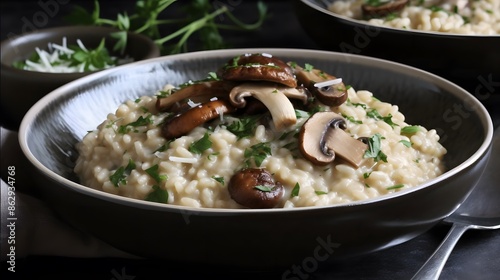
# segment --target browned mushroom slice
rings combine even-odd
[[[290,66],[281,60],[270,55],[266,54],[246,54],[241,56],[236,57],[228,62],[221,70],[221,77],[223,80],[236,81],[266,81],[278,83],[290,87],[294,88],[298,85]]]
[[[188,133],[195,128],[226,113],[231,113],[235,111],[235,109],[228,101],[222,100],[213,100],[193,108],[183,113],[175,116],[165,122],[162,126],[161,132],[163,137],[167,139],[170,139],[182,136]]]
[[[176,91],[170,95],[166,97],[162,98],[158,98],[156,104],[156,108],[160,111],[165,111],[170,109],[182,101],[190,99],[195,101],[201,97],[203,101],[204,100],[209,101],[209,99],[216,97],[217,98],[223,98],[228,96],[230,90],[234,85],[231,83],[223,81],[210,81],[206,82],[202,82],[193,84],[182,88]]]
[[[258,168],[246,168],[235,173],[231,178],[228,184],[228,190],[231,198],[241,205],[250,208],[272,208],[277,206],[284,193],[284,189],[280,182],[275,182],[272,176],[267,170]]]
[[[368,147],[365,143],[354,138],[344,131],[345,127],[345,121],[342,116],[332,112],[317,112],[308,119],[301,128],[299,136],[299,147],[302,154],[308,160],[317,165],[325,165],[332,162],[336,156],[342,159],[356,167],[359,167],[363,160],[363,156]]]
[[[377,1],[371,1],[368,3],[366,3],[361,6],[362,10],[363,17],[367,19],[371,18],[375,18],[384,17],[392,13],[400,12],[407,4],[410,0],[379,0]]]
[[[288,98],[289,95],[293,98],[302,98],[302,96],[308,96],[301,92],[297,89],[275,84],[276,83],[256,82],[250,82],[248,83],[244,83],[234,87],[231,91],[229,95],[232,105],[238,108],[243,108],[246,104],[245,98],[251,96],[262,102],[268,109],[272,117],[276,129],[280,130],[290,125],[295,124],[297,120],[294,107]]]
[[[294,71],[298,82],[306,87],[312,94],[315,97],[322,103],[329,106],[339,106],[347,100],[347,91],[345,86],[341,79],[317,69],[313,69],[307,70],[294,64]]]

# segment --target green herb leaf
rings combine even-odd
[[[409,141],[405,140],[402,140],[398,141],[407,147],[411,147],[412,145],[413,144]]]
[[[249,148],[245,149],[244,153],[244,157],[248,160],[246,160],[246,165],[250,167],[250,159],[253,159],[254,162],[257,167],[260,167],[262,163],[267,157],[271,155],[271,148],[268,142],[263,142],[254,145]]]
[[[168,199],[169,195],[168,196],[168,191],[162,189],[157,185],[153,185],[152,187],[153,191],[146,196],[145,200],[148,201],[162,203],[168,203]]]
[[[300,186],[298,182],[297,182],[292,190],[291,194],[291,198],[298,196],[300,191]]]
[[[354,119],[352,116],[348,116],[344,114],[342,114],[343,117],[349,121],[356,124],[362,124],[362,121]]]
[[[135,121],[131,123],[125,125],[121,125],[118,129],[118,133],[123,134],[124,134],[131,131],[131,128],[134,127],[146,126],[153,123],[152,116],[153,115],[149,115],[145,117],[141,116]]]
[[[158,164],[156,164],[145,170],[145,172],[151,176],[155,181],[159,183],[168,179],[167,175],[160,175],[158,171],[159,169],[159,168]]]
[[[319,195],[323,195],[328,193],[327,192],[321,191],[315,191],[315,194]]]
[[[241,118],[235,121],[234,121],[226,127],[228,131],[229,131],[235,135],[236,135],[238,139],[241,139],[253,135],[255,130],[258,125],[258,120],[259,120],[261,116],[259,115],[255,115],[257,116],[252,116]]]
[[[212,176],[212,180],[213,179],[223,185],[225,184],[224,177]]]
[[[402,134],[406,134],[408,135],[417,133],[420,129],[419,126],[406,126],[402,128],[401,131]]]
[[[255,186],[254,188],[259,190],[263,192],[270,192],[272,191],[272,187],[268,186],[260,185]]]
[[[209,138],[210,135],[209,135],[207,131],[202,138],[190,144],[188,150],[193,153],[196,154],[201,154],[206,150],[212,147],[212,142]]]
[[[376,120],[382,120],[391,126],[391,127],[398,126],[398,124],[394,123],[392,120],[392,114],[390,114],[384,117],[380,115],[380,113],[375,109],[371,109],[367,111],[367,116]]]
[[[404,187],[404,184],[396,184],[398,185],[394,185],[386,188],[388,190],[390,190],[402,188]]]
[[[119,184],[126,184],[126,178],[130,173],[132,170],[136,168],[136,166],[132,159],[129,159],[129,161],[126,167],[120,167],[111,175],[109,177],[110,180],[115,187],[119,187]]]
[[[296,118],[309,118],[310,116],[309,112],[297,109],[295,109],[295,112]]]
[[[376,163],[380,160],[387,162],[387,157],[381,150],[381,139],[383,139],[383,137],[378,133],[376,133],[376,134],[368,139],[368,148],[365,152],[364,154],[364,158],[373,158]]]

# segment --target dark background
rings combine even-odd
[[[46,277],[53,279],[118,279],[114,273],[125,271],[129,278],[120,279],[196,279],[200,278],[219,279],[282,279],[282,271],[265,272],[235,271],[217,267],[194,267],[186,263],[167,262],[158,260],[135,260],[115,258],[91,259],[71,258],[48,256],[32,256],[17,261],[17,275],[22,279],[36,279]],[[379,252],[322,267],[310,274],[300,278],[287,279],[409,279],[419,268],[439,245],[449,230],[449,225],[439,225],[423,235],[405,243]],[[238,48],[265,47],[322,49],[307,36],[294,15],[293,1],[265,1],[269,10],[269,17],[260,30],[248,32],[222,32],[228,47]],[[500,231],[467,231],[460,240],[445,266],[440,279],[498,279],[500,272],[498,261],[500,254]],[[4,40],[11,36],[38,29],[67,25],[64,18],[77,4],[92,11],[94,1],[61,0],[17,1],[5,1],[1,1],[1,39]],[[255,21],[255,1],[236,1],[211,1],[215,3],[233,3],[232,12],[245,22]],[[114,19],[116,14],[133,8],[135,1],[121,1],[101,0],[101,16]],[[185,16],[181,5],[187,1],[182,0],[169,7],[162,16],[178,18]],[[190,43],[190,51],[199,50],[199,44],[194,41]],[[11,279],[12,274],[7,274],[8,278],[2,279]],[[490,112],[496,111],[490,105]],[[5,276],[5,268],[1,272]]]

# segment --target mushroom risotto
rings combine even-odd
[[[442,160],[447,150],[439,143],[439,137],[435,130],[408,123],[397,107],[376,98],[370,91],[353,89],[341,79],[308,64],[300,65],[293,62],[286,63],[268,54],[245,54],[234,58],[203,80],[191,81],[179,86],[168,85],[163,89],[123,103],[94,130],[88,133],[77,146],[79,154],[74,170],[84,185],[110,193],[137,199],[182,206],[216,208],[281,208],[331,205],[356,201],[376,197],[416,186],[445,172]]]
[[[500,0],[395,0],[339,0],[331,3],[327,8],[332,12],[359,20],[367,20],[370,24],[397,28],[461,34],[492,35],[496,35],[500,34]]]

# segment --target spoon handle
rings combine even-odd
[[[445,264],[451,252],[460,238],[466,230],[470,228],[470,225],[458,223],[454,223],[450,230],[445,238],[439,246],[425,263],[413,277],[412,280],[436,280],[438,279]]]

